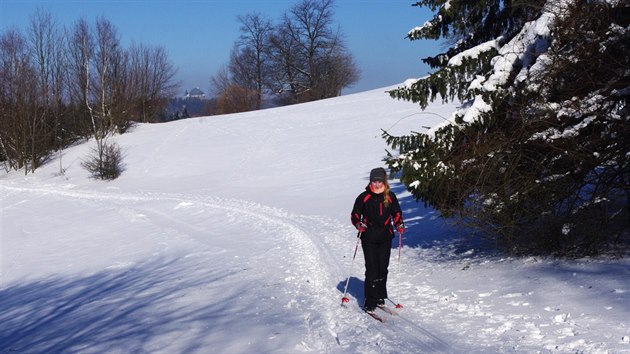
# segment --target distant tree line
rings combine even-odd
[[[418,102],[423,109],[434,99],[461,101],[461,107],[431,134],[415,133],[398,137],[383,133],[388,143],[399,152],[386,158],[390,167],[401,174],[401,180],[416,197],[439,210],[443,215],[453,217],[494,241],[498,247],[515,254],[547,254],[575,257],[597,254],[611,249],[626,251],[629,243],[630,228],[630,1],[459,1],[426,0],[415,3],[437,11],[433,19],[408,33],[410,40],[446,38],[452,45],[447,51],[423,60],[437,70],[429,76],[390,92],[392,97]]]
[[[106,141],[112,134],[125,132],[133,122],[154,122],[160,120],[164,107],[176,88],[173,79],[176,72],[164,48],[134,43],[124,49],[115,26],[105,18],[98,18],[92,25],[82,18],[68,28],[59,27],[49,13],[39,10],[32,17],[26,33],[13,28],[0,33],[0,160],[8,171],[22,169],[27,173],[34,171],[49,157],[52,151],[59,150],[80,139],[94,139],[96,144],[93,164],[87,163],[96,177],[107,178],[107,158],[120,158],[118,149]]]
[[[271,105],[284,105],[305,102],[339,96],[343,88],[349,87],[359,79],[360,72],[345,44],[340,29],[334,24],[334,0],[302,0],[287,11],[278,22],[274,23],[260,14],[249,14],[239,17],[241,35],[234,44],[228,64],[211,78],[211,83],[216,95],[216,114],[255,110]]]

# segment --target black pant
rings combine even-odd
[[[366,269],[365,276],[365,307],[368,308],[376,307],[378,299],[384,299],[388,297],[386,286],[389,262],[391,251],[391,239],[388,238],[388,242],[373,243],[362,240],[362,247],[365,260],[365,265]]]

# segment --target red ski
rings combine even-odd
[[[368,315],[378,321],[383,323],[386,322],[385,318],[382,317],[373,312],[364,311],[368,314]]]

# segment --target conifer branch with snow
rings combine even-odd
[[[630,1],[597,1],[586,4],[570,1],[531,1],[525,3],[451,0],[417,2],[415,6],[427,6],[437,12],[433,19],[407,33],[410,40],[445,38],[455,43],[447,52],[423,60],[438,70],[428,76],[411,82],[389,92],[392,97],[418,103],[422,109],[439,97],[444,101],[460,101],[461,105],[449,120],[425,134],[413,133],[407,136],[393,136],[384,131],[383,137],[398,154],[391,153],[386,160],[394,171],[401,171],[401,179],[416,198],[439,209],[444,216],[456,216],[467,225],[475,227],[513,253],[550,253],[562,255],[579,255],[599,253],[628,236],[628,221],[630,181],[628,105],[630,81],[630,15]]]

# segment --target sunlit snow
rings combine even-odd
[[[391,87],[317,102],[241,114],[196,118],[161,124],[136,126],[131,132],[113,139],[124,149],[126,169],[121,177],[111,182],[92,180],[80,164],[90,151],[91,143],[81,143],[63,152],[61,175],[58,155],[34,174],[15,172],[0,174],[1,221],[0,344],[1,353],[356,353],[585,352],[612,353],[630,352],[630,263],[628,259],[559,261],[541,258],[506,258],[466,241],[466,231],[447,225],[436,211],[419,205],[395,178],[391,183],[401,202],[407,227],[401,254],[392,251],[389,282],[390,299],[405,306],[401,313],[381,324],[362,313],[363,263],[360,248],[355,263],[351,262],[357,235],[348,218],[355,197],[364,189],[370,169],[381,165],[387,147],[380,135],[383,127],[395,136],[444,123],[456,106],[431,104],[423,115],[415,104],[391,99],[385,92]],[[350,276],[348,308],[340,307],[343,285]]]

